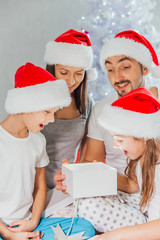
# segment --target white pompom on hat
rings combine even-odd
[[[153,47],[149,41],[144,37],[136,32],[131,30],[127,30],[119,33],[111,40],[106,43],[102,48],[100,56],[100,64],[102,68],[105,72],[107,71],[105,65],[105,63],[106,59],[110,57],[124,55],[130,57],[134,59],[145,67],[151,72],[152,76],[156,78],[160,78],[160,66],[159,64],[157,55]]]
[[[100,125],[106,129],[116,134],[121,135],[130,136],[138,138],[142,138],[153,139],[160,138],[160,103],[158,100],[151,92],[144,88],[140,88],[132,91],[117,100],[110,105],[106,105],[103,110],[98,120]]]
[[[15,84],[14,89],[9,90],[7,96],[5,104],[5,108],[7,113],[11,114],[24,113],[35,112],[50,109],[58,106],[61,108],[67,106],[71,103],[71,99],[67,84],[65,80],[57,80],[54,76],[44,69],[40,67],[36,66],[31,63],[27,63],[22,66],[16,71],[15,78]]]
[[[97,73],[96,69],[92,68],[91,69],[93,62],[93,53],[92,46],[91,42],[89,38],[85,33],[77,31],[73,29],[71,29],[66,32],[62,34],[53,41],[48,42],[46,46],[46,49],[44,59],[45,63],[49,65],[58,64],[59,64],[67,66],[71,66],[79,68],[83,68],[87,72],[87,76],[88,80],[95,80],[97,77]]]

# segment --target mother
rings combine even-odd
[[[48,125],[42,132],[45,135],[47,143],[47,152],[49,156],[50,162],[46,169],[46,175],[47,187],[50,189],[54,188],[55,184],[53,179],[55,174],[61,169],[62,161],[64,158],[68,159],[70,163],[76,162],[77,153],[80,146],[80,160],[84,158],[86,146],[86,137],[88,130],[88,121],[94,102],[91,96],[87,95],[87,80],[94,80],[97,74],[95,70],[91,69],[93,61],[93,54],[91,42],[87,34],[71,29],[70,30],[62,34],[53,41],[48,42],[46,46],[46,50],[44,59],[46,63],[46,69],[58,79],[62,79],[66,80],[72,99],[70,106],[59,110],[55,116],[55,122]]]

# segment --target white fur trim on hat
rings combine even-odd
[[[95,68],[91,68],[85,72],[87,72],[87,80],[92,81],[92,80],[96,80],[98,76],[97,70]]]
[[[74,44],[59,42],[51,41],[49,42],[48,42],[46,46],[46,50],[44,58],[45,63],[51,65],[55,64],[59,64],[81,68],[87,70],[90,68],[91,68],[93,61],[93,54],[92,47],[90,46],[85,46],[82,44]]]
[[[118,38],[118,37],[111,40],[103,46],[101,51],[100,58],[100,64],[102,68],[105,72],[107,71],[105,66],[105,62],[108,57],[118,56],[123,55],[130,57],[134,59],[145,67],[147,67],[150,71],[152,67],[152,57],[150,51],[142,44],[129,39],[123,38]]]
[[[160,78],[160,66],[153,65],[155,66],[151,69],[151,73],[154,78]]]
[[[160,111],[155,112],[157,113],[148,114],[140,113],[123,109],[118,107],[114,107],[110,105],[106,105],[103,109],[102,113],[99,117],[98,121],[101,126],[107,130],[108,130],[116,134],[135,137],[138,138],[149,138],[147,139],[156,138],[160,138]]]
[[[7,113],[11,114],[24,113],[35,112],[50,109],[58,106],[62,107],[67,106],[71,103],[71,100],[67,84],[66,84],[65,80],[58,80],[54,81],[49,81],[45,83],[21,88],[16,88],[9,90],[5,104],[5,108],[7,112]]]

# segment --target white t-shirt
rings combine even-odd
[[[155,170],[154,187],[154,192],[149,203],[149,206],[143,211],[146,211],[147,209],[148,213],[149,221],[153,220],[160,219],[160,164],[157,164]],[[141,171],[140,160],[137,165],[136,170],[137,180],[141,191],[142,185],[142,173]],[[160,163],[160,160],[159,161]]]
[[[1,171],[0,176],[0,220],[6,224],[10,223],[17,220],[30,218],[31,214],[29,210],[33,202],[33,198],[32,194],[34,189],[35,176],[36,170],[35,168],[39,168],[44,167],[49,163],[49,160],[46,151],[46,144],[44,136],[40,133],[36,134],[29,133],[29,136],[26,138],[17,138],[13,136],[6,131],[0,126],[0,167]]]
[[[98,122],[98,118],[106,104],[110,104],[114,102],[114,101],[118,99],[118,96],[116,92],[115,94],[108,96],[104,99],[97,103],[96,104],[93,109],[90,116],[88,132],[88,137],[98,140],[103,141],[105,146],[106,155],[105,156],[106,163],[111,166],[117,169],[118,174],[124,175],[124,171],[127,165],[126,162],[126,157],[122,151],[113,147],[113,138],[111,134],[105,129],[101,126],[100,126]]]

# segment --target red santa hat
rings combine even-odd
[[[110,105],[106,105],[103,110],[101,115],[99,118],[99,123],[106,129],[112,132],[120,135],[131,136],[138,138],[146,138],[150,139],[155,138],[160,138],[160,103],[158,100],[151,92],[144,88],[140,88],[130,92],[117,100]]]
[[[85,69],[87,72],[87,76],[88,80],[95,80],[97,77],[97,73],[95,69],[91,68],[93,63],[93,52],[91,42],[89,38],[86,33],[75,31],[77,30],[71,29],[66,32],[62,34],[53,41],[48,42],[46,46],[46,49],[44,59],[45,63],[49,65],[57,64],[61,64],[63,65],[76,67]]]
[[[147,67],[149,71],[151,71],[153,77],[158,78],[160,78],[160,66],[158,60],[158,58],[154,49],[150,42],[144,37],[136,32],[131,30],[127,30],[129,31],[124,31],[119,33],[111,40],[103,46],[101,51],[100,58],[100,64],[103,70],[106,71],[105,62],[108,57],[118,56],[121,55],[125,55],[134,59],[145,67]]]
[[[36,66],[31,63],[27,63],[20,67],[17,71],[15,75],[15,84],[14,89],[9,90],[8,93],[5,104],[5,108],[8,113],[13,114],[22,113],[35,112],[49,109],[57,106],[62,107],[70,105],[71,100],[69,92],[68,87],[65,80],[58,80],[51,74],[45,70],[40,67]]]

